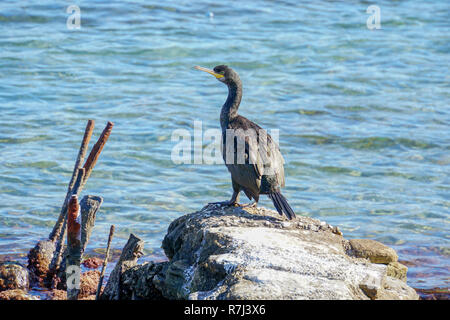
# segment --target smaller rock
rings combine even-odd
[[[29,271],[25,267],[18,263],[14,262],[4,262],[0,264],[0,291],[18,289],[23,289],[27,290],[29,287]]]
[[[51,291],[47,296],[49,300],[67,300],[67,292],[63,290],[59,290],[55,289]],[[80,297],[79,298],[78,300],[96,300],[96,295],[88,295],[90,296]]]
[[[351,248],[351,254],[359,258],[365,258],[369,259],[372,263],[387,264],[391,262],[395,262],[399,259],[395,251],[395,250],[381,243],[374,240],[368,239],[353,239],[349,241]]]
[[[336,234],[337,235],[343,236],[343,234],[337,226],[333,226],[335,227],[332,227],[332,233]]]
[[[100,272],[97,270],[93,270],[85,272],[81,275],[80,284],[80,291],[79,295],[78,300],[95,300],[95,296],[100,276]],[[48,299],[53,300],[67,300],[67,294],[66,290],[62,290],[54,289],[48,293]]]
[[[378,298],[379,293],[382,289],[382,282],[384,279],[377,278],[369,276],[367,276],[359,285],[360,289],[364,292],[364,294],[372,300],[374,300]]]
[[[84,298],[96,294],[97,289],[100,277],[100,271],[96,270],[93,270],[85,272],[81,275],[80,284],[80,289],[79,298]]]
[[[40,300],[39,297],[30,295],[26,291],[19,289],[14,289],[12,290],[8,290],[0,292],[0,300]]]
[[[420,296],[421,300],[450,300],[450,289],[448,288],[444,288],[434,287],[436,288],[427,289],[423,289],[417,288],[415,289]]]
[[[284,228],[287,228],[291,226],[292,225],[288,222],[285,221],[281,222],[281,226]]]
[[[383,289],[377,296],[377,300],[418,300],[419,296],[414,289],[408,286],[404,281],[391,277],[387,276],[383,284]]]
[[[50,267],[56,247],[55,243],[49,240],[43,240],[38,242],[34,248],[29,251],[28,256],[28,269],[41,280],[47,276],[49,271]]]
[[[404,265],[398,262],[390,262],[387,266],[387,275],[398,279],[406,282],[408,268]]]
[[[103,260],[99,258],[95,257],[85,259],[82,263],[84,267],[91,269],[96,269],[100,267],[103,264]]]
[[[47,298],[50,300],[67,300],[67,293],[65,290],[61,290],[55,289],[53,290],[52,290],[47,294]]]

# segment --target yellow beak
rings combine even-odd
[[[198,70],[206,72],[214,76],[218,79],[222,78],[225,76],[221,74],[219,74],[210,69],[198,66],[193,67]]]

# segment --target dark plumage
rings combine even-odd
[[[222,154],[226,165],[231,174],[233,193],[231,200],[222,203],[230,205],[238,205],[240,190],[244,192],[250,200],[254,199],[256,206],[260,194],[267,194],[280,215],[285,214],[290,220],[296,215],[279,189],[285,185],[284,168],[284,160],[278,146],[272,139],[260,126],[244,117],[237,115],[242,96],[242,83],[237,73],[226,65],[220,65],[211,70],[200,67],[196,68],[214,75],[218,80],[226,84],[228,88],[228,97],[222,108],[220,116],[220,122],[222,130],[223,144]]]

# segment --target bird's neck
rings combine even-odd
[[[242,84],[239,82],[234,82],[228,85],[228,90],[229,90],[227,99],[225,103],[222,108],[220,117],[221,127],[225,129],[230,121],[237,116],[238,109],[241,101],[242,95]]]

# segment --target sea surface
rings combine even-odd
[[[219,112],[227,94],[226,87],[207,74],[193,69],[196,64],[209,68],[226,63],[238,72],[245,87],[240,113],[268,130],[279,130],[280,147],[285,158],[286,186],[283,192],[297,214],[318,218],[339,227],[347,238],[370,238],[393,247],[408,267],[408,284],[416,288],[448,288],[450,281],[450,1],[401,1],[210,1],[4,1],[0,1],[0,256],[24,256],[37,240],[47,237],[59,213],[66,192],[87,120],[97,121],[91,147],[109,120],[115,124],[112,133],[82,194],[101,195],[104,199],[88,249],[97,253],[105,248],[110,224],[117,226],[113,249],[120,250],[132,232],[146,241],[146,259],[164,257],[160,245],[170,222],[181,215],[201,209],[206,203],[229,199],[231,192],[230,176],[223,164],[184,164],[174,164],[171,154],[178,141],[171,136],[177,128],[189,133],[188,140],[194,144],[194,122],[198,120],[203,131],[219,128]],[[380,29],[368,29],[376,23],[366,9],[373,3],[380,9]],[[71,4],[80,8],[80,29],[76,29],[75,11],[67,10]],[[271,202],[264,197],[259,204],[273,209]],[[201,141],[204,150],[212,141]]]

